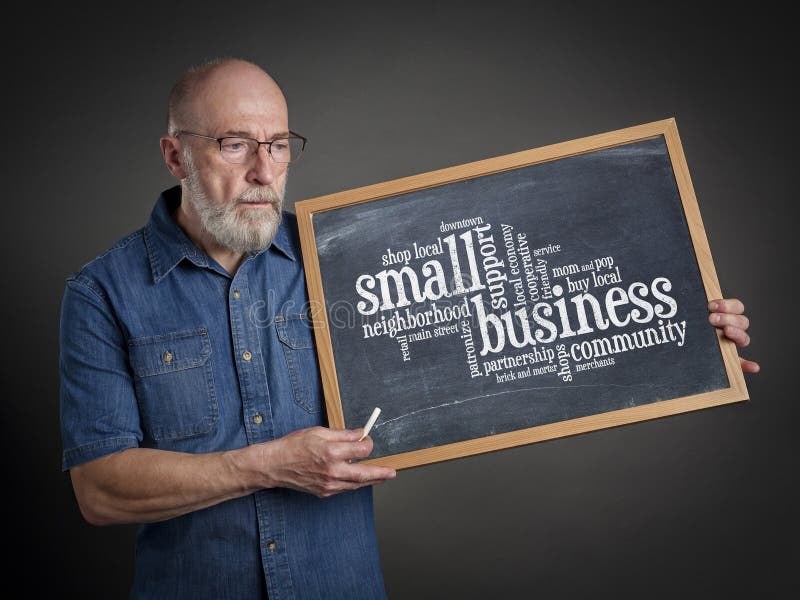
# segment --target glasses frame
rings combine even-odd
[[[184,135],[188,135],[217,142],[219,146],[219,150],[222,155],[222,144],[225,139],[237,139],[248,140],[258,143],[252,156],[257,155],[261,145],[265,145],[270,158],[275,162],[279,164],[289,164],[296,161],[294,159],[287,162],[280,162],[275,159],[271,152],[271,147],[274,142],[281,140],[291,139],[292,138],[302,140],[302,146],[300,150],[300,155],[304,152],[307,141],[307,138],[295,132],[289,130],[289,136],[278,138],[268,141],[260,141],[256,139],[243,136],[227,136],[218,138],[184,130],[176,131],[175,138]],[[229,163],[232,164],[243,164],[241,163]]]

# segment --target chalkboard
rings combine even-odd
[[[304,201],[296,204],[330,426],[361,428],[377,405],[383,411],[371,433],[375,445],[370,461],[402,468],[748,399],[734,344],[724,338],[708,323],[708,299],[722,297],[674,120],[657,122]]]

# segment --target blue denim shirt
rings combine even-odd
[[[170,216],[180,202],[179,186],[162,193],[146,226],[125,238],[67,280],[61,315],[61,415],[64,469],[136,446],[191,453],[221,451],[272,440],[301,428],[325,424],[319,370],[307,311],[308,305],[295,217],[287,212],[271,246],[244,260],[234,277],[192,243]],[[264,490],[162,522],[140,525],[137,532],[136,567],[132,597],[241,599],[280,599],[385,598],[375,535],[371,487],[325,499],[282,488]]]

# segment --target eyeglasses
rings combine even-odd
[[[204,139],[216,141],[219,145],[220,153],[224,160],[230,163],[239,164],[246,162],[249,158],[257,153],[261,145],[265,145],[269,154],[276,163],[289,163],[297,160],[305,148],[307,138],[291,131],[288,137],[274,139],[270,141],[259,141],[253,138],[241,137],[227,137],[217,138],[187,131],[178,131],[175,136],[188,135]]]

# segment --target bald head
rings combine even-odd
[[[179,130],[208,131],[220,117],[237,118],[237,114],[231,114],[231,106],[236,105],[233,111],[287,113],[285,98],[277,84],[261,67],[245,60],[227,58],[212,60],[187,70],[174,85],[169,96],[167,120],[168,134],[175,135]]]
[[[270,157],[271,146],[255,146],[256,151],[242,160],[229,160],[231,156],[223,154],[222,145],[215,142],[215,138],[247,138],[265,143],[289,136],[288,113],[284,96],[274,80],[257,65],[237,58],[212,61],[186,71],[170,92],[168,116],[168,135],[160,137],[160,145],[168,170],[182,183],[181,203],[174,215],[177,222],[197,245],[208,252],[226,268],[236,269],[244,254],[259,251],[270,243],[281,221],[281,212],[289,164]]]

